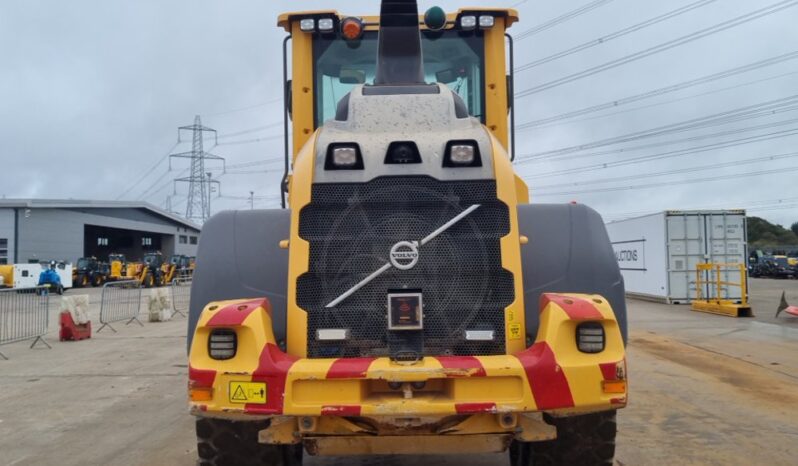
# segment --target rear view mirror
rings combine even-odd
[[[345,84],[364,84],[366,76],[364,71],[358,70],[345,69],[341,69],[340,72],[339,79],[340,83]]]

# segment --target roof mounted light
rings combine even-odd
[[[493,27],[495,23],[495,19],[494,16],[490,15],[481,15],[479,18],[479,27],[482,29],[488,29]]]
[[[315,31],[316,25],[316,20],[313,18],[305,18],[300,20],[300,30],[304,32],[311,32]]]
[[[352,17],[347,17],[342,21],[341,25],[341,29],[343,37],[347,40],[355,40],[359,39],[362,35],[364,29],[362,21],[358,18]]]
[[[467,15],[465,16],[461,16],[460,21],[460,28],[467,31],[475,29],[477,25],[477,17],[473,15]]]
[[[322,18],[318,20],[317,24],[319,32],[328,33],[333,32],[334,28],[334,20],[331,18]]]

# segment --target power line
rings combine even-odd
[[[585,166],[573,168],[556,170],[548,172],[539,172],[532,175],[525,176],[525,178],[538,178],[574,174],[589,171],[636,164],[649,161],[667,159],[687,155],[732,147],[797,135],[798,135],[798,128],[786,130],[755,136],[690,148],[647,155],[618,161],[601,163]]]
[[[556,122],[534,127],[537,129],[548,128],[565,124],[572,124],[606,118],[636,111],[670,104],[727,91],[765,82],[798,74],[798,71],[794,71],[751,81],[731,86],[715,89],[700,93],[650,104],[590,117],[578,119],[568,122]],[[535,129],[528,127],[518,130],[521,131]]]
[[[770,210],[775,208],[779,208],[783,205],[791,207],[798,205],[786,204],[791,202],[798,201],[798,197],[789,198],[749,201],[740,203],[733,202],[739,208],[755,211]],[[604,213],[601,217],[617,220],[655,213],[659,212],[655,210],[640,210],[642,211]],[[716,208],[725,208],[729,206],[730,202],[725,202],[721,204],[694,204],[688,207],[680,207],[680,210],[704,210]],[[667,208],[658,211],[667,210]]]
[[[645,138],[692,130],[720,124],[725,124],[759,115],[775,114],[780,112],[793,110],[796,108],[788,106],[798,104],[798,94],[786,97],[748,106],[738,108],[710,115],[627,134],[583,144],[518,156],[518,159],[538,158],[553,155],[561,155],[604,146],[628,142]]]
[[[580,181],[565,183],[546,185],[534,186],[533,191],[561,188],[568,186],[579,186],[600,184],[613,183],[623,181],[674,175],[677,174],[698,172],[708,170],[717,170],[717,169],[734,167],[756,163],[764,163],[792,158],[798,156],[798,152],[745,159],[727,162],[686,168],[667,170],[658,172],[638,173],[631,175]]]
[[[639,150],[698,141],[706,139],[711,139],[720,137],[773,128],[790,124],[798,123],[798,118],[795,118],[786,120],[741,128],[678,139],[672,139],[664,141],[639,145],[635,146],[580,154],[570,154],[559,156],[554,156],[539,160],[531,159],[527,159],[522,162],[548,162],[566,157],[570,160],[580,159],[612,154],[633,152]]]
[[[712,82],[724,78],[784,62],[798,58],[798,50],[788,53],[716,73],[635,95],[593,106],[545,118],[524,123],[517,126],[517,130],[538,126],[579,116],[598,111],[614,108],[634,102],[659,96],[691,87]]]
[[[520,33],[516,36],[516,40],[521,40],[530,37],[581,15],[613,1],[614,0],[595,0],[576,9],[565,13],[548,21],[540,24]]]
[[[137,181],[132,184],[116,197],[116,200],[120,200],[122,198],[132,190],[137,187],[143,181],[162,163],[167,160],[174,149],[179,145],[180,141],[178,141],[168,150],[165,156],[158,160],[158,162],[149,169],[138,178]]]
[[[257,108],[263,107],[274,103],[283,101],[283,97],[278,97],[261,103],[239,108],[215,113],[207,114],[203,114],[204,117],[209,117],[220,116],[240,112],[250,110]]]
[[[281,134],[277,135],[273,135],[260,138],[245,140],[238,141],[224,142],[219,143],[219,145],[235,145],[250,144],[260,142],[268,141],[285,137]]]
[[[791,7],[798,5],[798,0],[785,0],[769,6],[717,24],[712,26],[681,37],[605,63],[537,86],[516,93],[516,98],[522,98],[534,94],[603,72],[647,57],[697,40],[749,22]]]
[[[170,180],[166,183],[162,185],[157,189],[153,191],[153,188],[159,183],[167,176],[172,172],[168,171],[163,174],[157,179],[147,188],[140,194],[137,200],[141,200],[153,197],[156,194],[162,191],[166,187],[171,186],[174,180]],[[182,176],[188,173],[189,169],[186,168],[177,175]]]
[[[677,185],[683,185],[727,180],[748,177],[765,175],[786,173],[798,171],[798,166],[781,168],[734,174],[684,180],[676,180],[672,181],[615,187],[600,188],[539,194],[535,197],[568,196],[573,195],[593,193],[598,193],[644,189]]]
[[[226,133],[218,136],[219,139],[227,138],[241,135],[248,134],[283,125],[282,121],[276,122],[265,125],[252,128],[232,133]]]
[[[545,57],[516,67],[515,72],[522,72],[549,62],[571,55],[605,43],[667,20],[701,7],[705,6],[717,0],[700,0],[663,14],[612,33]]]

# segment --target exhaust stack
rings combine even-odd
[[[375,85],[412,85],[425,84],[417,3],[416,0],[383,0],[381,6],[379,41]]]

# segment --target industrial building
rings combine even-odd
[[[110,253],[124,254],[131,259],[140,259],[145,252],[160,251],[165,255],[179,254],[195,256],[200,232],[200,227],[184,219],[144,202],[63,200],[0,199],[0,264],[26,263],[55,260],[74,262],[81,257],[93,256],[105,260]]]

